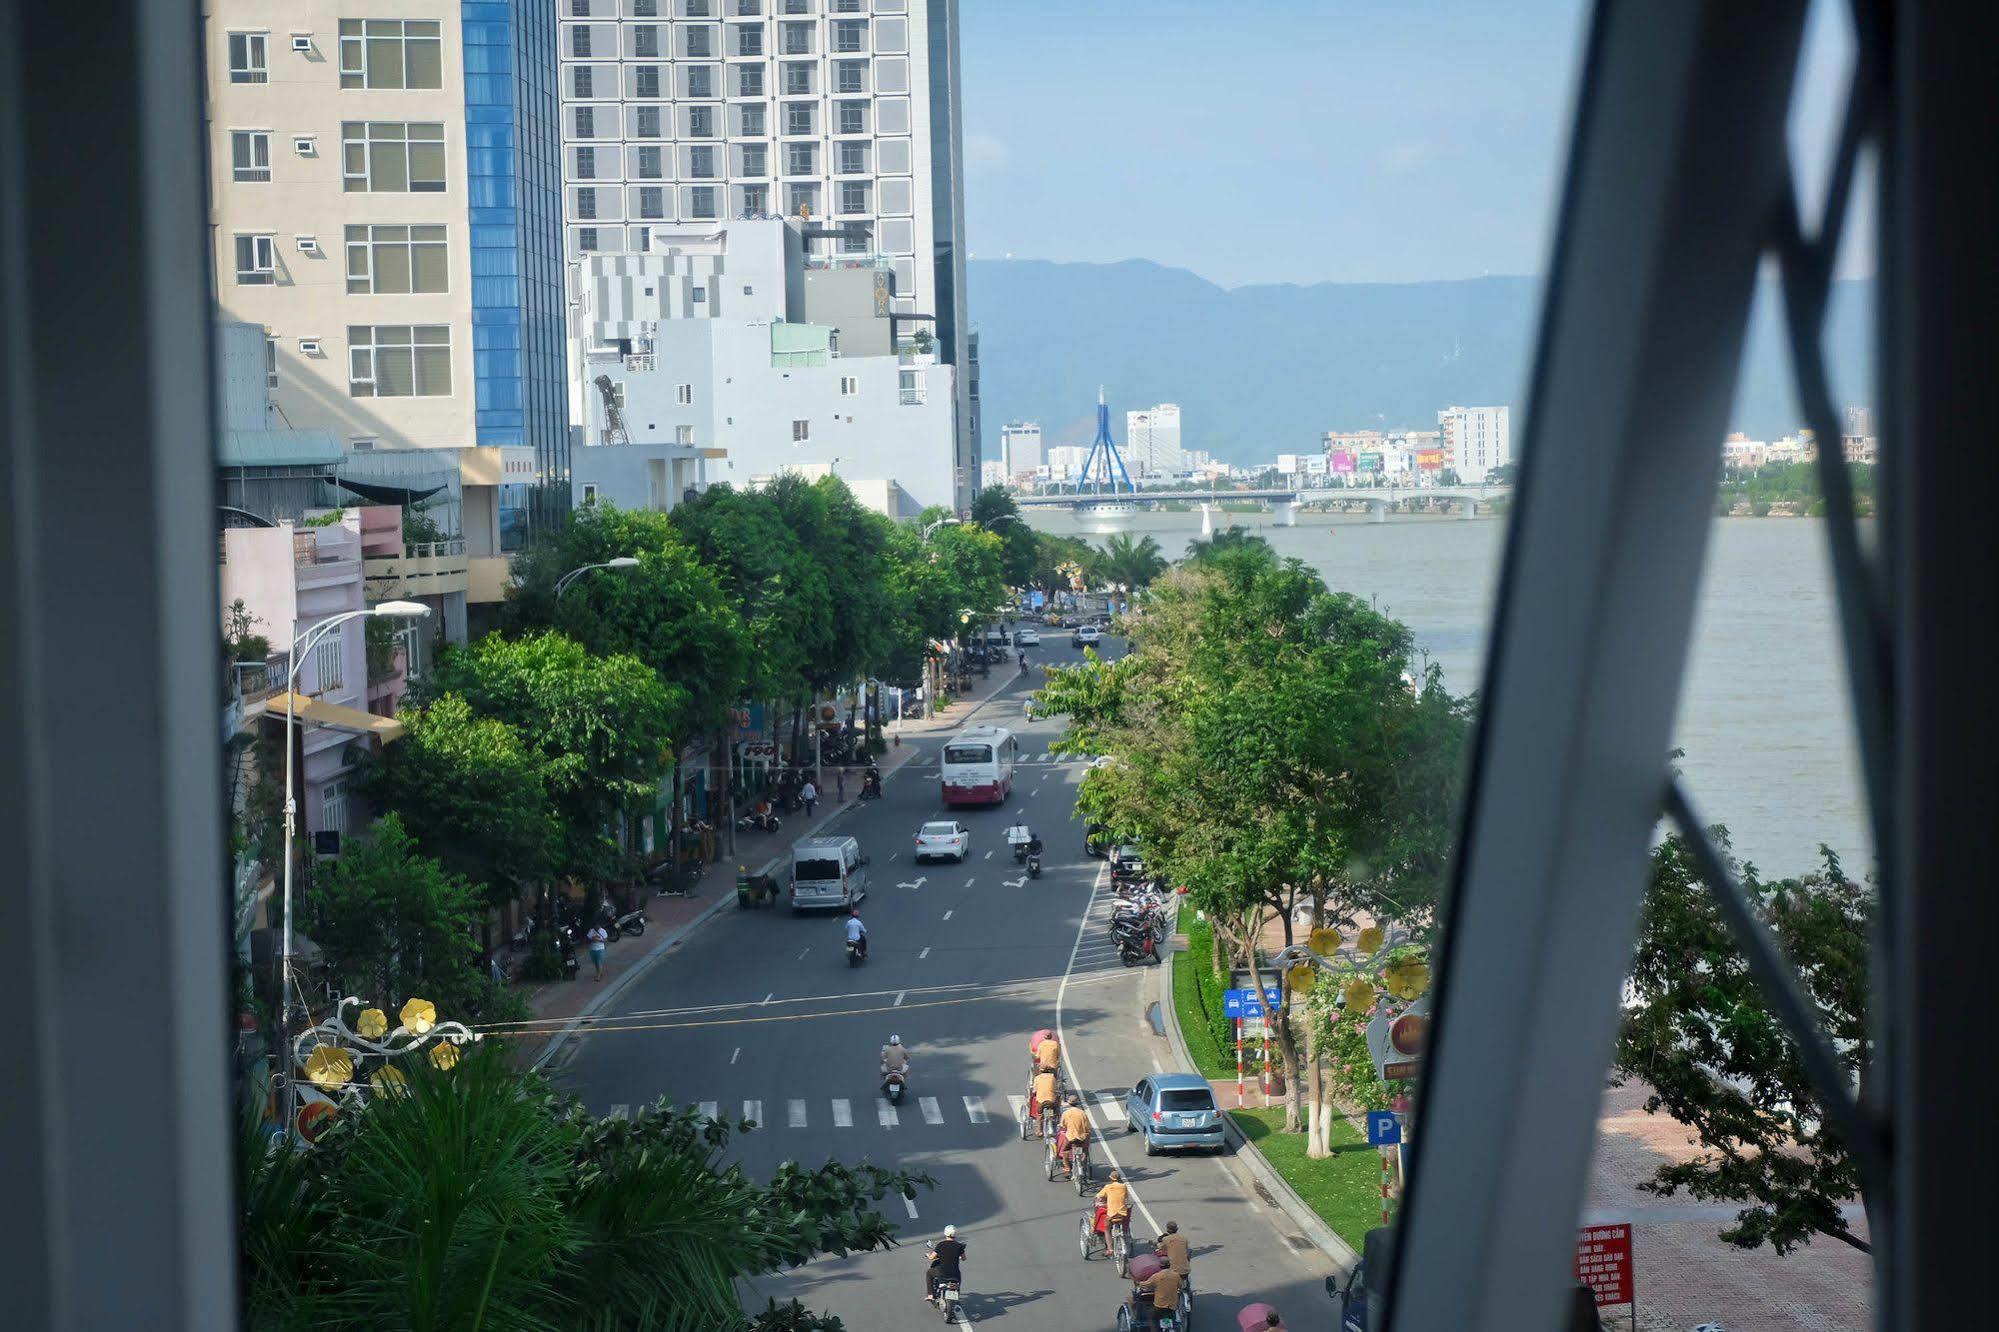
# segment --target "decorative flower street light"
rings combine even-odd
[[[440,1022],[434,1003],[420,998],[409,999],[397,1014],[398,1025],[391,1030],[387,1013],[352,996],[340,1000],[331,1016],[295,1036],[292,1045],[293,1071],[287,1076],[294,1089],[312,1097],[291,1114],[285,1129],[311,1142],[342,1105],[357,1105],[369,1087],[378,1095],[403,1090],[408,1083],[399,1061],[422,1052],[440,1071],[455,1067],[463,1046],[483,1038],[459,1022]]]

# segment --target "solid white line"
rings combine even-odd
[[[954,912],[950,910],[947,910],[942,919],[946,921],[950,920]]]
[[[698,1113],[705,1119],[712,1121],[718,1118],[719,1107],[717,1102],[709,1101],[703,1101],[698,1104]]]
[[[919,954],[919,960],[926,959],[931,950],[929,947],[925,947]]]
[[[1152,1066],[1156,1074],[1163,1074],[1164,1070],[1156,1056],[1151,1059]]]
[[[989,1114],[981,1098],[968,1095],[961,1097],[971,1123],[982,1124],[989,1122]]]
[[[775,993],[770,991],[762,1002],[762,1004],[767,1005],[771,1003]]]
[[[743,1117],[753,1121],[760,1127],[764,1126],[763,1107],[761,1100],[744,1100],[743,1105]]]
[[[629,1104],[615,1104],[610,1109],[608,1118],[622,1120],[630,1119]]]
[[[938,1100],[934,1097],[920,1097],[919,1106],[925,1124],[940,1125],[943,1121],[943,1116]]]
[[[898,992],[893,1002],[893,1006],[901,1006],[906,996],[907,990]]]
[[[833,1122],[835,1127],[844,1128],[852,1127],[852,1121],[851,1102],[846,1099],[833,1099],[831,1103]]]
[[[738,1061],[741,1051],[741,1047],[735,1047],[730,1063],[733,1065]]]
[[[904,1194],[903,1201],[909,1216],[912,1219],[918,1219],[918,1213],[914,1200]]]
[[[1105,873],[1105,866],[1100,864],[1092,883],[1091,895],[1081,916],[1069,964],[1057,989],[1055,1023],[1056,1035],[1061,1044],[1063,1062],[1069,1076],[1069,1085],[1076,1088],[1083,1085],[1076,1071],[1072,1047],[1064,1032],[1063,1025],[1066,993],[1074,967],[1076,954],[1080,949]],[[1131,1199],[1155,1234],[1164,1233],[1156,1220],[1134,1187],[1131,1191]],[[1110,1147],[1105,1133],[1099,1132],[1094,1136],[1110,1168],[1121,1168]]]
[[[805,1100],[799,1099],[788,1100],[787,1118],[789,1127],[796,1128],[804,1128],[807,1124],[807,1104]]]
[[[885,1098],[877,1097],[878,1121],[881,1127],[892,1127],[898,1125],[899,1121],[898,1109]]]

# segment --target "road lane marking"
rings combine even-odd
[[[895,1127],[899,1122],[899,1113],[896,1106],[884,1097],[877,1097],[878,1123],[884,1127]]]
[[[888,859],[891,861],[895,860],[900,853],[890,853]]]
[[[615,1104],[610,1109],[608,1118],[619,1120],[629,1119],[629,1104]]]
[[[924,1122],[930,1125],[941,1125],[943,1121],[942,1110],[936,1097],[920,1097],[919,1106]]]
[[[798,956],[798,960],[803,960],[809,951],[809,945],[805,948],[803,948]]]
[[[975,881],[973,878],[968,878],[963,885],[968,888],[973,886]]]
[[[792,1128],[805,1128],[807,1123],[807,1102],[802,1099],[790,1099],[788,1103],[787,1116],[788,1126]]]
[[[918,1219],[918,1213],[914,1200],[906,1195],[903,1195],[903,1201],[908,1214],[911,1219]]]
[[[741,1047],[735,1047],[730,1062],[732,1066],[738,1061],[741,1051]]]
[[[1030,793],[1030,798],[1038,797],[1040,788],[1036,786]]]
[[[714,1101],[703,1101],[698,1104],[698,1112],[702,1118],[712,1121],[717,1120],[719,1108],[718,1103]]]
[[[743,1105],[743,1112],[744,1118],[754,1121],[760,1127],[764,1125],[763,1112],[763,1103],[759,1100],[744,1100]]]
[[[962,1099],[966,1112],[971,1122],[975,1124],[983,1124],[989,1122],[989,1115],[982,1098],[966,1095]]]
[[[901,1006],[906,996],[907,990],[898,992],[893,1002],[893,1006]]]
[[[1055,1031],[1062,1048],[1062,1059],[1072,1087],[1083,1085],[1075,1069],[1072,1046],[1064,1031],[1064,1020],[1066,992],[1073,974],[1077,954],[1081,948],[1085,933],[1089,926],[1105,874],[1105,866],[1100,864],[1092,883],[1091,895],[1081,916],[1069,963],[1057,988],[1055,1023]],[[1134,1187],[1131,1191],[1131,1199],[1155,1235],[1164,1232]],[[1120,1168],[1104,1133],[1096,1133],[1095,1137],[1110,1169]]]
[[[1126,1122],[1127,1116],[1124,1107],[1118,1097],[1110,1093],[1098,1093],[1097,1098],[1100,1111],[1107,1122]]]
[[[1164,1070],[1156,1056],[1153,1056],[1151,1060],[1152,1065],[1156,1074],[1163,1074]]]
[[[836,1098],[831,1103],[833,1122],[835,1127],[844,1128],[852,1127],[852,1119],[851,1104],[848,1099]]]
[[[952,910],[946,910],[942,919],[945,921],[949,921],[954,913]]]
[[[1009,1103],[1014,1121],[1018,1124],[1026,1120],[1027,1110],[1027,1098],[1020,1095],[1009,1095],[1007,1099]]]
[[[990,860],[993,856],[994,852],[989,850],[984,854],[984,859]]]
[[[926,959],[932,949],[926,946],[919,954],[919,960]]]
[[[762,1002],[763,1005],[767,1005],[771,1003],[774,997],[774,992],[769,992]]]

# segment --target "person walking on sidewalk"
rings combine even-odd
[[[595,973],[595,979],[600,982],[602,978],[602,968],[609,936],[608,932],[602,923],[593,926],[586,935],[590,955]]]
[[[812,780],[808,777],[801,788],[799,794],[808,819],[812,817],[818,794],[818,789]]]

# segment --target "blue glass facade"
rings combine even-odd
[[[555,6],[544,0],[463,0],[461,14],[465,82],[476,435],[478,444],[533,447],[540,477],[530,505],[536,523],[555,521],[570,505],[570,468],[565,356],[565,305],[561,252],[558,66]]]

